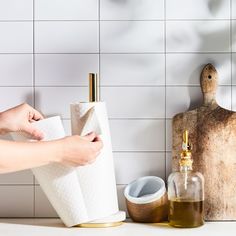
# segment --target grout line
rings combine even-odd
[[[174,54],[178,55],[181,54],[185,55],[192,54],[198,54],[202,55],[207,54],[226,54],[236,53],[236,51],[212,51],[208,51],[202,52],[204,51],[198,52],[191,51],[187,52],[180,51],[172,52],[174,51],[170,51],[166,52],[99,52],[77,52],[73,53],[69,52],[38,52],[33,54],[38,55],[100,55],[98,54],[105,55],[151,55],[155,54],[160,55],[158,54],[165,55],[170,55]],[[16,53],[18,52],[11,53],[13,52],[0,52],[0,55],[32,55],[32,53],[20,52]]]
[[[36,100],[35,95],[36,97],[35,90],[35,22],[34,24],[35,16],[35,0],[33,0],[33,105],[35,109]],[[34,183],[33,192],[33,217],[37,216],[36,215],[35,208],[36,201],[35,200],[36,198],[35,193],[36,195],[35,191],[36,191],[35,185],[36,181],[34,175],[33,176],[33,185]]]
[[[31,184],[17,183],[1,183],[0,186],[29,186],[33,187],[34,185],[35,184]]]
[[[166,64],[167,62],[166,51],[167,45],[167,41],[166,24],[166,1],[164,1],[164,52],[165,50],[164,59],[164,63],[165,67],[164,71],[165,81],[165,125],[165,132],[164,136],[165,140],[164,139],[165,151],[165,183],[167,179],[167,156],[166,152],[167,142],[166,144],[167,136],[167,124],[166,120],[167,114],[167,77],[167,68]]]
[[[172,88],[180,87],[184,87],[182,88],[189,87],[200,87],[200,84],[186,84],[180,85],[176,84],[170,85],[139,85],[135,84],[133,85],[102,85],[99,87],[104,88],[154,88],[169,88],[174,87]],[[85,85],[36,85],[33,87],[38,88],[86,88],[89,86]],[[0,88],[20,88],[18,87],[25,88],[30,88],[33,86],[31,85],[1,85]],[[227,87],[231,86],[231,82],[230,84],[219,84],[219,87]],[[236,84],[232,84],[235,86]]]
[[[230,52],[231,68],[231,110],[233,110],[233,68],[232,70],[233,64],[233,53],[232,55],[233,47],[233,38],[232,29],[233,25],[231,24],[233,24],[232,17],[232,0],[230,0],[230,48],[231,54]]]
[[[170,22],[189,22],[196,21],[194,22],[208,21],[212,22],[225,21],[229,21],[230,19],[231,18],[212,19],[203,19],[205,18],[199,19],[190,19],[192,18],[184,19],[177,19],[179,18],[173,19],[105,19],[101,20],[99,17],[99,20],[95,19],[49,19],[35,20],[32,21],[36,22],[93,22],[97,21],[106,22],[147,22],[165,22],[163,21]],[[30,22],[33,20],[29,19],[22,19],[20,20],[0,20],[0,23],[11,22],[9,23],[26,22]],[[236,19],[232,18],[232,20],[236,20]]]
[[[101,20],[101,16],[100,12],[101,12],[100,6],[101,6],[100,0],[98,0],[98,44],[99,42],[98,48],[99,46],[98,51],[99,51],[98,60],[98,68],[99,80],[101,81],[101,24],[100,25]],[[102,92],[100,88],[99,90],[101,91],[99,91],[100,95],[99,94],[101,100],[102,95]],[[100,85],[99,86],[101,87],[101,83],[100,81]]]
[[[161,151],[113,151],[113,153],[165,153],[165,150]]]
[[[165,120],[165,117],[159,118],[154,118],[146,117],[142,118],[132,117],[129,117],[125,118],[108,118],[109,121],[114,121],[112,120],[116,121],[123,120],[127,121],[129,120],[133,121],[135,120],[140,121],[144,120],[145,121],[153,120],[160,121],[171,120],[171,118],[166,118]],[[67,118],[65,117],[61,119],[64,121],[70,121],[70,118]]]

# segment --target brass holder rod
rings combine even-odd
[[[99,102],[100,100],[100,83],[98,75],[94,73],[89,73],[89,102]]]

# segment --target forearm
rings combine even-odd
[[[61,152],[62,152],[59,141],[51,141],[29,142],[14,142],[10,141],[0,140],[0,173],[4,173],[17,171],[36,167],[51,163],[52,162],[56,162],[60,160]]]

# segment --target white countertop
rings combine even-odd
[[[203,226],[198,228],[190,229],[180,229],[169,227],[167,223],[157,224],[142,224],[127,222],[120,226],[108,228],[93,229],[73,227],[74,228],[66,228],[59,219],[5,219],[1,218],[0,221],[0,236],[20,236],[18,235],[27,236],[75,236],[73,235],[80,236],[139,236],[156,236],[160,235],[169,236],[181,236],[185,235],[190,236],[200,235],[198,236],[211,235],[216,236],[220,235],[235,236],[236,234],[236,222],[208,222]]]

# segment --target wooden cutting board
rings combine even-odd
[[[203,96],[203,104],[199,107],[193,110],[181,113],[174,116],[172,125],[173,133],[173,140],[172,167],[174,171],[179,169],[178,161],[180,156],[182,141],[182,134],[185,129],[189,130],[189,139],[193,146],[192,154],[194,162],[193,165],[194,170],[201,172],[204,176],[205,180],[205,220],[236,220],[236,113],[232,111],[224,109],[217,104],[215,97],[218,81],[218,75],[216,70],[213,65],[207,64],[202,71],[200,79]]]

